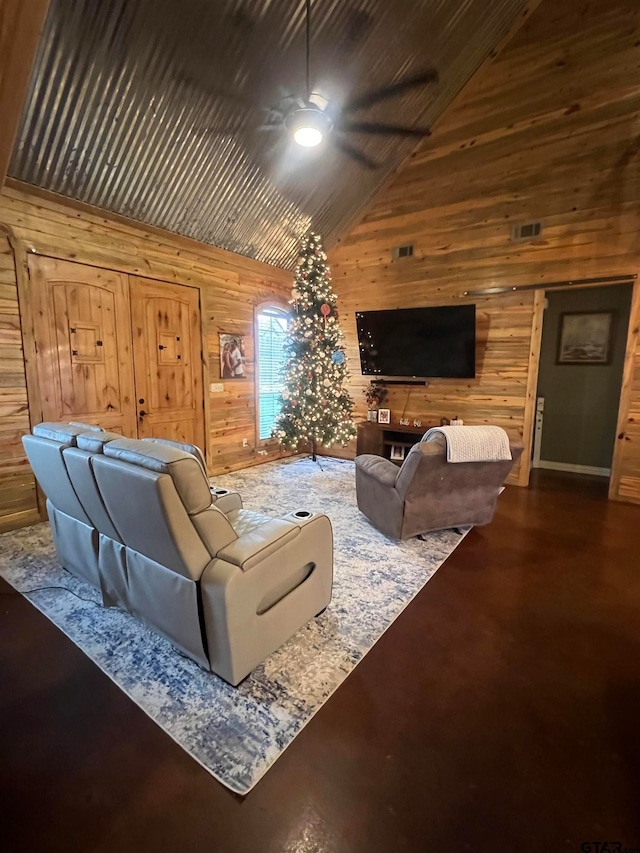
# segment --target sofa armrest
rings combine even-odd
[[[233,510],[239,510],[243,508],[243,503],[242,498],[239,492],[226,489],[212,485],[210,487],[212,502],[218,509],[227,514]]]
[[[246,572],[299,535],[301,530],[298,525],[283,519],[271,519],[238,538],[221,549],[216,556],[238,567]]]
[[[364,454],[357,457],[355,461],[356,466],[360,471],[373,477],[382,484],[391,488],[395,486],[395,482],[398,474],[399,468],[392,462],[382,457],[370,454]]]

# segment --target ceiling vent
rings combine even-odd
[[[511,238],[512,242],[520,242],[534,239],[540,236],[542,231],[542,223],[538,221],[513,226],[511,232]]]
[[[406,244],[408,245],[399,246],[392,248],[392,258],[395,260],[399,259],[404,258],[412,257],[414,253],[414,248],[413,244]]]

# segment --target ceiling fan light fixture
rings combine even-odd
[[[311,106],[294,110],[287,115],[284,122],[286,128],[296,143],[304,147],[317,147],[331,131],[333,126],[331,118],[319,108]]]
[[[323,136],[322,132],[314,126],[302,126],[294,131],[293,136],[294,140],[300,145],[304,147],[314,147],[318,145],[322,142]]]

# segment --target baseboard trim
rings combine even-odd
[[[571,473],[586,474],[596,476],[608,477],[611,473],[610,469],[606,468],[568,463],[540,460],[537,467],[545,469],[554,470]]]

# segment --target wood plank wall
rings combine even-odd
[[[224,392],[209,393],[210,447],[209,465],[212,474],[235,470],[281,456],[277,444],[256,446],[253,347],[254,307],[260,303],[286,300],[290,294],[292,274],[281,269],[93,209],[9,180],[0,197],[0,225],[10,230],[16,251],[18,271],[23,273],[28,251],[167,281],[202,287],[204,293],[203,324],[208,347],[209,383],[220,381],[218,332],[245,334],[247,340],[248,378],[243,380],[224,380]],[[34,522],[38,518],[33,477],[22,452],[21,435],[29,429],[29,421],[14,259],[6,237],[0,229],[0,530]],[[30,412],[33,423],[41,420],[37,411]],[[249,448],[242,448],[242,438],[249,438]],[[23,329],[27,341],[30,336],[29,329]]]
[[[0,231],[0,532],[10,527],[5,524],[5,519],[11,518],[11,526],[33,523],[39,519],[36,501],[35,483],[24,455],[20,437],[29,430],[29,416],[15,267],[13,251],[6,236]]]
[[[607,3],[544,0],[502,53],[473,78],[425,142],[373,201],[362,220],[330,252],[353,377],[352,392],[364,415],[363,378],[359,375],[354,313],[358,310],[458,303],[468,289],[636,273],[640,271],[640,7],[636,0],[611,0]],[[532,293],[478,300],[480,346],[477,378],[469,383],[434,379],[427,389],[399,387],[391,392],[390,406],[394,420],[402,414],[428,421],[459,414],[468,423],[496,422],[521,441],[531,430],[539,317]],[[626,496],[640,498],[640,384],[636,372],[629,413],[637,422],[625,439],[626,467],[621,473]],[[544,229],[540,239],[527,243],[510,242],[511,225],[541,219]],[[391,261],[392,246],[414,243],[414,257]],[[511,478],[527,483],[525,467]]]

